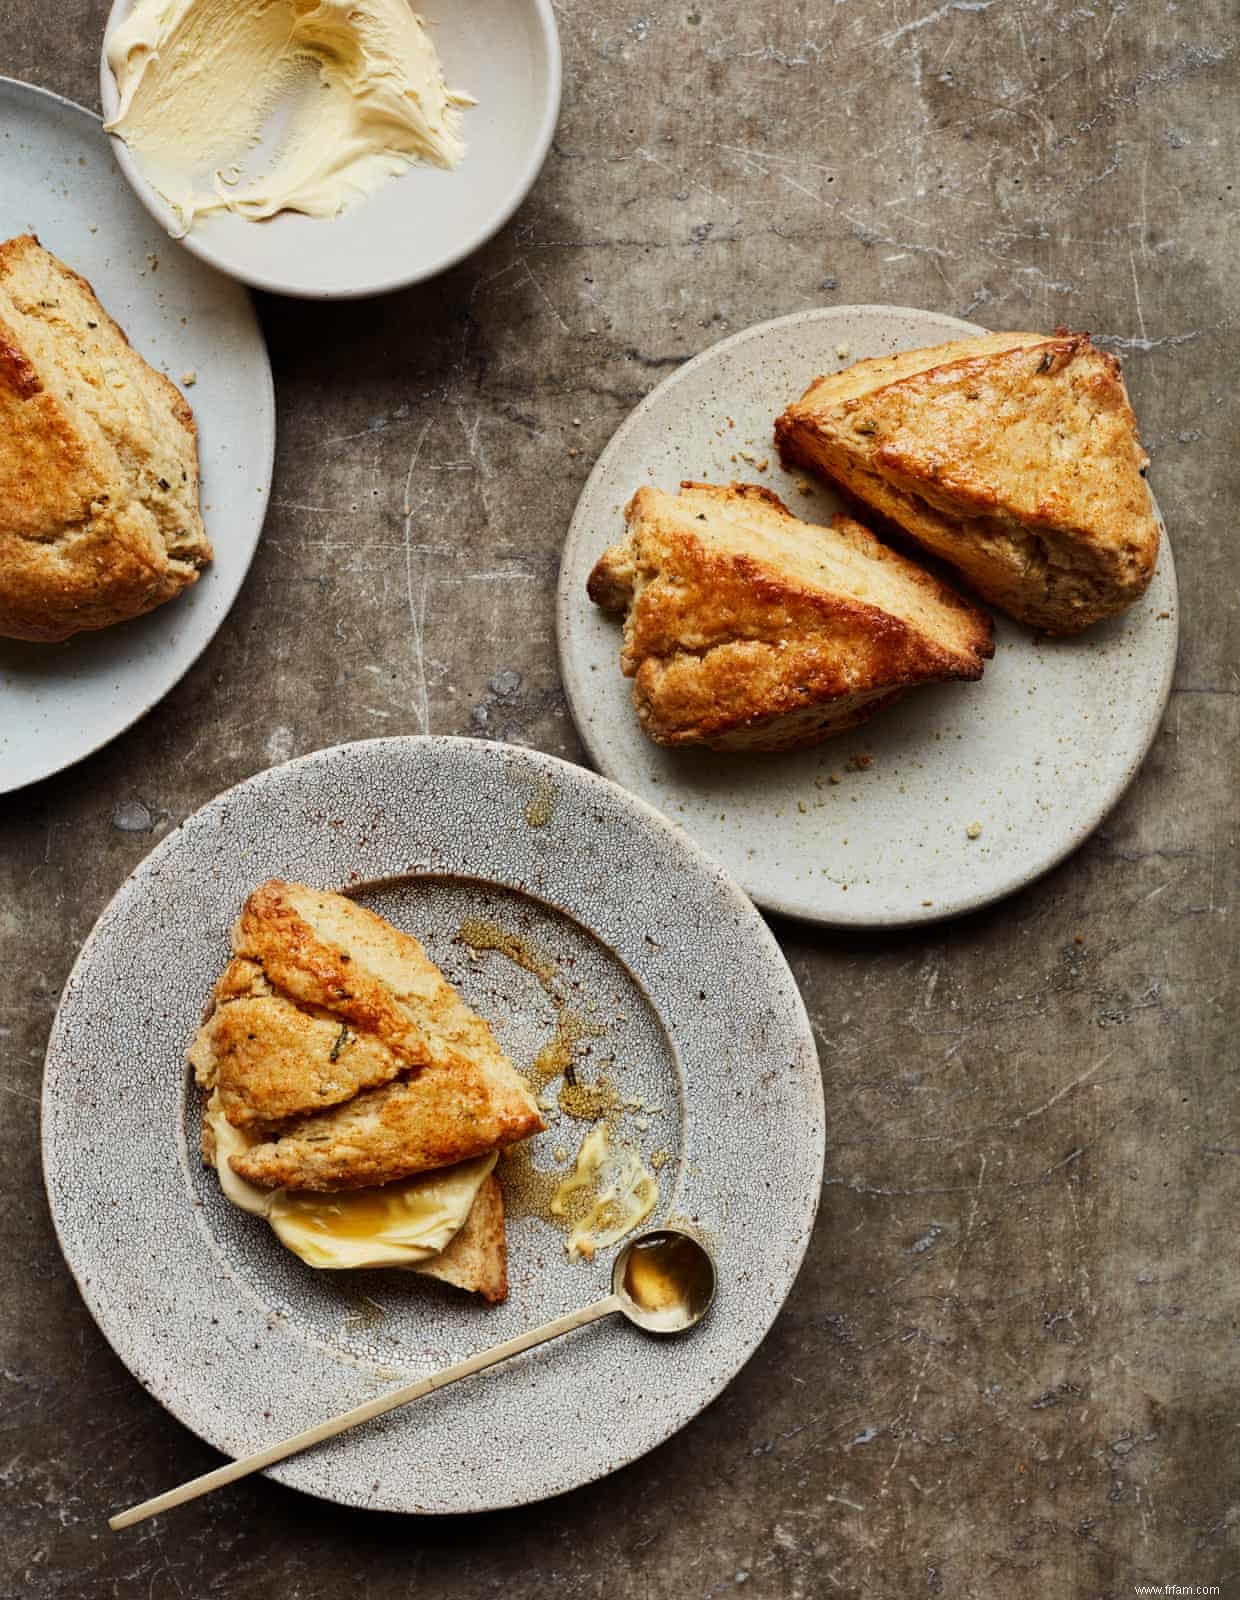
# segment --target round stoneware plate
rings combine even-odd
[[[96,117],[70,102],[14,80],[0,79],[0,239],[32,230],[49,250],[87,278],[141,355],[181,386],[195,413],[199,434],[203,515],[215,556],[197,584],[143,618],[51,645],[0,638],[0,793],[15,789],[62,770],[124,731],[173,687],[205,648],[226,616],[248,569],[261,531],[272,474],[275,421],[271,372],[261,332],[247,293],[172,246],[139,205],[117,171]]]
[[[623,507],[641,483],[674,490],[683,479],[766,484],[806,522],[826,522],[843,502],[825,487],[782,469],[772,441],[773,419],[819,375],[871,357],[984,331],[973,324],[930,312],[877,305],[807,311],[748,329],[699,354],[658,386],[623,423],[600,457],[581,495],[563,552],[558,599],[558,633],[562,673],[573,715],[594,765],[679,823],[765,908],[827,926],[883,927],[931,921],[982,906],[1030,881],[1057,863],[1094,829],[1130,782],[1156,733],[1170,688],[1177,638],[1175,575],[1165,531],[1156,575],[1144,598],[1124,615],[1068,640],[1050,640],[996,616],[996,652],[979,683],[919,687],[860,728],[802,752],[761,756],[661,749],[642,735],[619,665],[621,626],[587,600],[586,579],[599,554],[623,533]]]
[[[485,243],[508,221],[533,186],[549,150],[558,115],[561,86],[561,46],[550,0],[420,0],[414,8],[427,22],[449,86],[469,92],[478,103],[463,113],[460,128],[468,150],[453,172],[416,164],[331,219],[284,213],[261,223],[223,212],[199,220],[180,242],[193,254],[251,286],[298,297],[337,299],[377,294],[421,281],[454,265]],[[169,234],[178,232],[177,220],[120,138],[111,140],[118,163],[145,206]],[[106,44],[101,63],[101,99],[106,119],[118,105],[116,82],[106,60]],[[114,0],[105,35],[131,11],[131,0]]]
[[[510,1296],[500,1308],[403,1272],[316,1273],[284,1250],[262,1221],[232,1209],[198,1156],[200,1105],[184,1054],[229,948],[229,929],[249,889],[272,875],[345,890],[416,936],[525,1068],[552,1039],[578,1035],[576,1065],[590,1083],[604,1072],[631,1103],[618,1129],[658,1171],[659,1201],[648,1224],[687,1217],[717,1251],[721,1292],[708,1320],[683,1340],[655,1341],[614,1317],[275,1467],[280,1481],[342,1503],[406,1512],[469,1512],[538,1500],[610,1472],[664,1441],[719,1393],[765,1336],[797,1273],[816,1213],[824,1154],[823,1099],[812,1034],[791,973],[758,913],[724,873],[654,811],[596,775],[528,750],[460,739],[412,738],[356,742],[260,774],[211,802],[162,843],[123,886],[89,937],[68,981],[48,1049],[43,1111],[45,1179],[63,1252],[100,1327],[137,1378],[187,1426],[235,1457],[589,1302],[608,1290],[614,1248],[589,1263],[568,1261],[562,1232],[545,1218],[545,1200],[589,1126],[560,1115],[523,1155],[500,1162],[508,1212]],[[527,967],[462,935],[470,920],[523,941]]]

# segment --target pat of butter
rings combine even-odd
[[[267,1220],[283,1244],[311,1267],[330,1270],[384,1267],[413,1267],[439,1254],[463,1226],[480,1188],[496,1165],[497,1152],[394,1183],[372,1188],[326,1194],[283,1189],[267,1190],[247,1182],[232,1170],[228,1157],[246,1149],[251,1140],[227,1121],[214,1096],[204,1112],[215,1137],[217,1172],[224,1196],[240,1208]]]
[[[106,131],[117,133],[140,158],[146,175],[176,210],[185,229],[206,212],[226,210],[256,221],[286,210],[330,217],[416,160],[452,169],[465,151],[457,130],[460,108],[474,103],[469,95],[448,89],[436,48],[408,0],[139,0],[107,37],[106,52],[120,100]]]
[[[593,1194],[593,1205],[572,1227],[565,1245],[570,1259],[591,1259],[597,1250],[612,1245],[642,1223],[657,1203],[658,1189],[656,1178],[645,1168],[637,1151],[627,1145],[611,1143],[605,1123],[599,1123],[581,1144],[573,1171],[564,1178],[548,1206],[553,1217],[569,1217],[575,1194]]]

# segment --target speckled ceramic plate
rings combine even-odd
[[[192,253],[246,283],[277,293],[317,299],[341,299],[380,293],[423,280],[454,265],[491,238],[511,217],[536,181],[551,144],[561,102],[561,55],[552,0],[418,0],[415,9],[425,15],[451,87],[468,91],[478,103],[461,117],[467,153],[454,172],[416,164],[333,218],[314,218],[286,212],[259,224],[231,214],[214,214],[197,223],[180,243]],[[113,141],[116,159],[135,191],[163,228],[175,233],[177,220],[120,138]],[[106,117],[115,113],[119,96],[105,53],[101,63],[101,99]],[[105,35],[131,10],[132,0],[114,0]]]
[[[113,162],[98,119],[79,106],[26,84],[0,78],[0,239],[33,230],[45,246],[91,281],[100,299],[144,357],[182,386],[198,421],[204,519],[215,557],[197,584],[146,617],[53,645],[0,639],[0,793],[20,788],[78,761],[124,731],[173,687],[207,646],[229,610],[252,560],[263,522],[272,474],[275,426],[272,378],[262,334],[246,291],[174,248],[135,200]],[[194,372],[193,386],[182,385],[183,374]]]
[[[595,766],[681,824],[766,908],[821,924],[865,927],[922,923],[977,908],[1018,888],[1058,863],[1096,827],[1132,779],[1156,732],[1169,694],[1177,641],[1177,593],[1171,551],[1164,535],[1156,576],[1144,598],[1124,615],[1071,640],[1048,640],[997,616],[996,654],[979,683],[919,687],[859,729],[809,750],[777,757],[662,750],[642,735],[618,665],[621,627],[587,600],[586,579],[599,554],[623,532],[623,505],[643,482],[674,490],[683,479],[757,482],[772,487],[803,520],[824,523],[843,503],[827,489],[781,468],[772,440],[772,421],[815,377],[863,359],[984,331],[975,325],[929,311],[860,305],[800,313],[745,330],[691,359],[652,392],[621,426],[601,456],[580,497],[563,553],[557,606],[561,670],[574,717]]]
[[[214,800],[161,843],[125,884],[91,933],[68,981],[48,1049],[43,1112],[44,1174],[63,1253],[99,1326],[138,1379],[184,1423],[234,1457],[514,1335],[606,1292],[614,1250],[571,1264],[541,1199],[588,1128],[564,1117],[499,1168],[509,1212],[509,1301],[497,1308],[402,1272],[315,1273],[283,1250],[263,1222],[230,1208],[197,1155],[200,1107],[183,1055],[228,950],[228,930],[248,890],[271,874],[344,889],[418,936],[520,1065],[530,1065],[569,1013],[584,1021],[576,1060],[590,1082],[601,1068],[634,1103],[620,1129],[660,1171],[656,1220],[689,1217],[718,1252],[718,1305],[702,1327],[680,1341],[654,1342],[617,1318],[557,1342],[272,1469],[281,1482],[345,1503],[405,1512],[468,1512],[533,1501],[609,1473],[666,1439],[718,1394],[766,1334],[796,1275],[815,1216],[823,1162],[823,1098],[811,1030],[791,975],[762,919],[724,873],[657,813],[597,776],[529,750],[458,739],[405,738],[339,746],[261,774]],[[526,941],[543,976],[462,940],[462,922],[474,917]]]

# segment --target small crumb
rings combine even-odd
[[[851,755],[846,764],[846,769],[850,771],[862,771],[867,770],[873,766],[873,756],[867,753]]]
[[[581,419],[575,416],[572,420],[572,427],[581,427],[582,425]]]
[[[843,360],[847,359],[850,354],[850,346],[846,343],[841,343],[836,346],[836,355],[838,359]]]
[[[159,259],[158,255],[152,252],[147,254],[146,259],[148,264],[149,270],[153,273],[158,270],[159,263]]]
[[[575,458],[578,456],[579,452],[577,448],[570,447],[567,453],[570,458]]]
[[[553,1158],[558,1163],[564,1163],[568,1158],[568,1152],[563,1146],[557,1146],[553,1152]]]
[[[1163,610],[1156,614],[1159,620],[1165,620],[1170,618],[1171,614],[1169,610]]]
[[[798,491],[803,495],[809,495],[812,491],[812,485],[806,478],[802,477],[797,480],[795,485]]]
[[[1086,943],[1084,935],[1077,934],[1074,937],[1073,941],[1076,946],[1082,946]]]
[[[740,449],[737,453],[741,459],[750,464],[756,464],[756,458],[753,453],[745,449]]]
[[[921,903],[923,907],[932,907],[934,903],[933,900],[928,899],[924,899]]]
[[[833,773],[828,776],[828,783],[833,786],[838,786],[842,780],[835,774]]]
[[[726,417],[727,424],[729,428],[735,428],[735,420],[730,416]]]
[[[767,472],[769,465],[769,458],[765,456],[754,463],[756,470],[763,473]]]
[[[802,800],[798,800],[798,809],[801,814],[807,814],[808,810],[806,803]]]
[[[88,225],[88,231],[93,234],[98,232],[98,224],[93,222]]]
[[[967,837],[972,840],[978,839],[982,832],[982,826],[980,822],[974,821],[969,824],[966,830]]]
[[[194,386],[197,380],[197,374],[195,369],[188,369],[181,374],[181,382],[184,387],[190,387]]]

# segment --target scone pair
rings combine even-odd
[[[814,383],[776,422],[776,436],[784,459],[827,477],[927,552],[951,564],[980,596],[1024,622],[1052,632],[1071,633],[1127,607],[1145,591],[1153,572],[1159,532],[1144,477],[1147,464],[1116,361],[1096,350],[1085,335],[995,334],[859,363]],[[978,677],[994,646],[987,614],[917,563],[891,550],[854,519],[838,515],[828,528],[801,523],[773,493],[757,486],[684,483],[678,496],[642,487],[626,507],[626,538],[605,552],[589,577],[589,595],[600,606],[626,615],[621,666],[634,681],[634,702],[644,730],[660,744],[774,751],[804,745],[855,726],[914,684]]]
[[[415,939],[344,896],[272,879],[251,893],[232,932],[233,958],[218,982],[206,1017],[188,1053],[198,1082],[210,1096],[203,1122],[203,1158],[218,1169],[225,1193],[238,1204],[266,1215],[283,1240],[314,1265],[372,1264],[376,1253],[358,1255],[357,1240],[372,1244],[376,1227],[390,1231],[394,1200],[417,1224],[410,1249],[381,1252],[380,1260],[445,1279],[495,1302],[507,1294],[503,1194],[492,1170],[495,1152],[542,1129],[543,1121],[528,1086],[504,1055],[489,1025],[466,1005]]]

